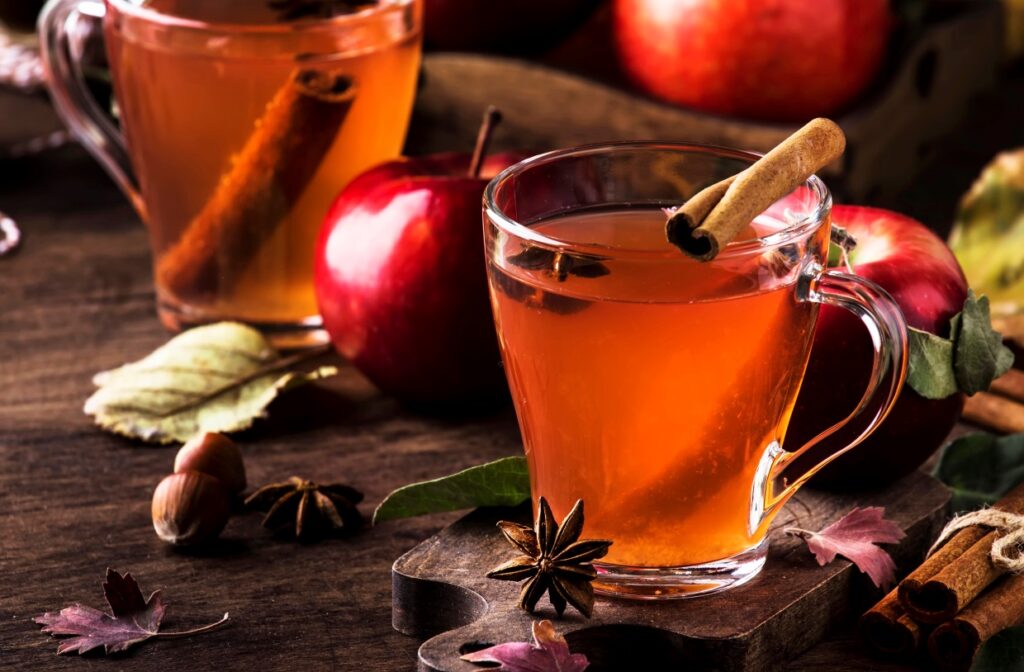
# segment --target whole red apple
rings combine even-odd
[[[324,324],[337,350],[385,392],[415,403],[440,403],[467,399],[482,400],[502,395],[506,387],[487,290],[480,219],[482,194],[489,178],[524,157],[515,154],[496,155],[485,161],[478,175],[468,175],[471,159],[467,154],[446,154],[388,161],[359,176],[340,193],[328,213],[316,248],[315,289]]]
[[[425,0],[424,17],[426,47],[436,50],[506,52],[522,53],[539,51],[570,32],[583,21],[598,2],[594,0],[515,0],[510,2],[493,0]]]
[[[889,292],[902,309],[909,326],[945,337],[949,335],[950,319],[963,308],[968,286],[958,263],[944,241],[919,222],[892,211],[856,206],[835,206],[831,221],[849,232],[859,243],[850,256],[855,274],[878,284]],[[909,473],[926,460],[946,439],[963,409],[963,395],[958,393],[940,400],[927,400],[905,385],[890,415],[868,439],[824,469],[813,482],[818,485],[847,488],[882,485]],[[861,323],[846,310],[824,305],[820,312],[809,365],[786,439],[787,447],[792,450],[852,412],[867,384],[873,355],[869,336]],[[867,422],[863,419],[826,442],[825,450],[845,446]],[[813,451],[812,458],[820,458],[823,451]]]
[[[617,46],[624,70],[639,88],[666,101],[727,115],[774,121],[801,121],[842,111],[869,85],[882,62],[892,21],[888,0],[728,0],[614,0],[614,21]]]

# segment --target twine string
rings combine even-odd
[[[928,551],[929,557],[936,551],[958,531],[970,526],[979,525],[1003,532],[994,542],[990,554],[993,565],[1015,572],[1024,572],[1024,515],[1011,513],[993,508],[983,508],[983,509],[954,517],[943,529],[936,541]]]

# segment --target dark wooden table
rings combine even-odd
[[[22,250],[0,261],[0,670],[91,669],[113,665],[126,670],[409,670],[414,668],[418,643],[391,630],[390,565],[398,556],[457,516],[439,515],[387,524],[349,539],[303,545],[281,541],[264,533],[256,516],[233,518],[218,545],[204,552],[180,553],[159,542],[150,526],[149,503],[153,487],[171,468],[173,449],[145,447],[98,431],[81,411],[95,372],[144,355],[168,338],[155,318],[146,234],[119,193],[81,150],[72,149],[0,166],[0,207],[19,219],[25,236]],[[519,451],[519,438],[510,409],[471,418],[418,416],[377,393],[359,374],[348,368],[326,387],[295,392],[272,408],[272,417],[241,437],[252,485],[297,474],[319,480],[348,482],[366,492],[365,513],[394,487]],[[99,583],[107,566],[134,572],[145,591],[161,588],[170,606],[164,627],[178,629],[215,620],[229,610],[232,624],[219,631],[187,640],[155,642],[139,647],[113,663],[100,657],[56,658],[56,642],[40,633],[31,617],[75,602],[103,606]],[[994,151],[1024,142],[1014,110],[1024,109],[1024,86],[1016,76],[1002,93],[982,102],[964,134],[952,140],[935,165],[895,205],[943,230],[948,227],[955,200]],[[903,669],[870,661],[849,632],[841,632],[794,663],[792,670]]]

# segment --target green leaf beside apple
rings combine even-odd
[[[952,508],[956,512],[971,510],[993,503],[1001,498],[1024,480],[1024,434],[1001,436],[980,432],[959,437],[944,447],[933,474],[953,491]]]
[[[971,395],[988,389],[992,381],[1005,373],[1012,367],[1014,359],[1012,352],[1002,344],[1002,336],[992,328],[988,298],[984,296],[979,298],[970,290],[962,311],[951,319],[950,338],[945,338],[923,331],[911,328],[909,332],[910,357],[907,384],[919,394],[927,399],[940,399],[961,392]]]

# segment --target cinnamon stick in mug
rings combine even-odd
[[[951,619],[984,590],[1008,570],[993,564],[990,556],[993,543],[1001,533],[979,526],[972,526],[962,530],[932,557],[937,556],[965,533],[972,532],[971,536],[980,535],[978,539],[965,550],[956,547],[959,552],[955,558],[931,577],[923,581],[912,575],[899,584],[900,602],[908,614],[919,622],[937,624]],[[1011,513],[1024,514],[1024,484],[1018,486],[996,504],[995,508]]]
[[[951,621],[939,626],[928,639],[928,653],[940,670],[968,670],[982,644],[1000,631],[1024,622],[1024,575],[1011,575],[1002,579],[990,590],[976,599]]]
[[[743,171],[703,190],[676,209],[666,222],[666,238],[686,254],[701,261],[713,260],[757,215],[804,183],[816,172],[840,156],[845,149],[845,136],[841,128],[832,120],[817,118],[808,123]]]
[[[191,221],[179,239],[158,261],[156,270],[157,284],[180,298],[209,297],[230,286],[305,191],[338,133],[355,99],[356,87],[352,79],[339,74],[303,68],[295,72],[273,98],[231,167],[222,177],[208,202]]]

